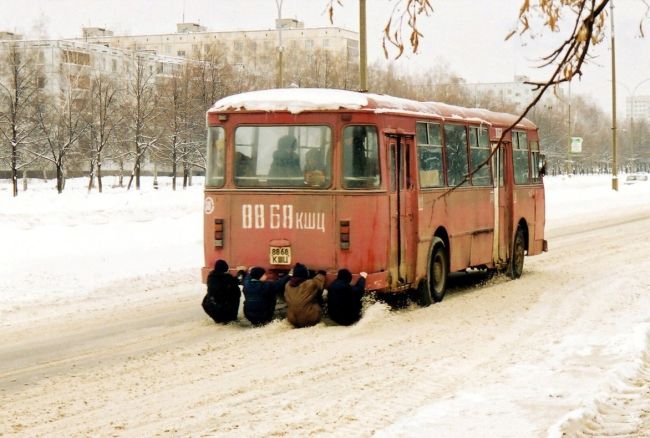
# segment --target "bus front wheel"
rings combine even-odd
[[[525,251],[525,242],[524,233],[521,227],[518,227],[513,244],[513,248],[512,255],[510,261],[508,265],[507,275],[512,279],[516,279],[520,278],[523,272],[524,261]]]
[[[435,302],[440,302],[443,298],[446,292],[447,280],[449,272],[449,259],[444,242],[437,237],[434,241],[427,278],[421,281],[418,288],[418,300],[420,305],[427,306]]]

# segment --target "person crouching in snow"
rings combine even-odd
[[[361,301],[364,291],[367,272],[361,272],[360,276],[355,285],[351,285],[352,275],[348,269],[340,269],[338,273],[337,277],[328,288],[327,299],[328,316],[335,322],[341,325],[351,325],[357,322],[361,317],[362,304]]]
[[[287,320],[296,328],[312,326],[320,322],[322,309],[321,305],[323,288],[325,281],[325,271],[319,271],[315,278],[309,279],[309,272],[305,265],[297,263],[293,270],[293,275],[285,287],[284,295],[287,306]]]
[[[227,323],[236,320],[238,311],[241,294],[237,280],[228,272],[229,268],[227,262],[220,259],[215,262],[214,270],[209,273],[207,280],[207,293],[203,300],[202,305],[205,312],[217,323]]]
[[[273,319],[276,303],[276,297],[277,293],[284,289],[285,285],[290,278],[288,275],[275,281],[266,281],[266,276],[264,268],[259,267],[255,267],[250,270],[249,274],[244,280],[243,292],[245,300],[244,303],[244,316],[254,325],[264,325],[268,323]]]

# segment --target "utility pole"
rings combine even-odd
[[[571,112],[571,80],[568,83],[568,137],[567,160],[567,175],[571,174],[571,157],[572,135]]]
[[[614,17],[614,0],[610,0],[611,37],[611,55],[612,85],[612,189],[618,192],[617,161],[617,141],[616,108],[616,81],[615,58],[615,40]]]
[[[283,28],[281,12],[283,0],[275,0],[278,13],[278,18],[276,22],[276,28],[278,32],[278,62],[277,69],[276,88],[283,88],[283,54],[282,31],[282,26]]]
[[[360,76],[360,91],[365,92],[367,91],[367,54],[366,31],[366,0],[359,0],[359,34],[360,56],[359,60],[360,64],[360,68],[359,72]]]

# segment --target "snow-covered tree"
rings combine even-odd
[[[9,163],[11,169],[12,189],[13,196],[18,196],[18,172],[34,161],[33,157],[27,155],[23,149],[32,139],[35,126],[32,117],[34,99],[38,89],[39,83],[43,78],[37,65],[38,53],[20,46],[17,42],[0,45],[0,142],[3,151],[0,155],[0,159]]]

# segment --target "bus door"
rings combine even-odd
[[[413,169],[415,158],[413,147],[413,135],[403,134],[387,134],[387,139],[389,154],[390,176],[389,180],[391,228],[390,269],[393,288],[407,287],[415,281],[415,261],[417,246],[417,226],[415,222],[418,209],[417,200],[417,193],[415,189],[415,174]]]
[[[505,175],[505,168],[506,152],[509,148],[509,142],[503,141],[501,145],[492,158],[492,168],[495,169],[494,177],[495,209],[494,213],[495,217],[495,229],[493,247],[493,261],[497,264],[505,263],[509,256],[512,215],[510,204],[512,197],[512,184],[507,182],[512,176]],[[493,151],[497,146],[498,142],[492,142],[491,147]]]

